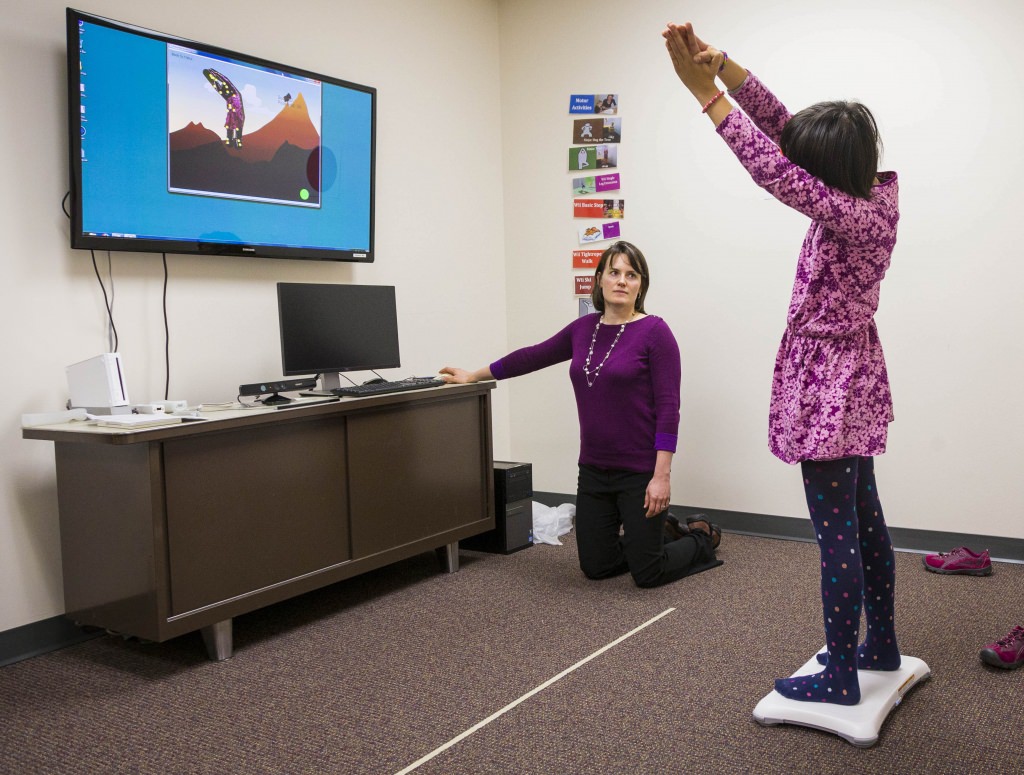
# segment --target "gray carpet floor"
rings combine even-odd
[[[571,534],[563,547],[539,545],[509,556],[462,551],[459,573],[441,574],[433,552],[235,619],[233,659],[209,662],[197,633],[156,645],[109,635],[0,669],[0,773],[398,773],[595,652],[670,608],[674,609],[416,767],[415,773],[999,773],[1024,773],[1024,731],[1020,719],[1024,671],[1000,671],[979,662],[979,647],[1024,621],[1024,566],[999,563],[990,578],[939,576],[924,571],[918,554],[897,554],[897,627],[902,651],[927,661],[934,676],[911,691],[884,724],[878,745],[864,750],[826,732],[794,726],[761,727],[750,714],[775,677],[791,674],[819,648],[823,640],[814,544],[726,534],[720,554],[726,565],[655,590],[636,589],[628,576],[592,583],[579,573]]]

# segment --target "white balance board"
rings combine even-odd
[[[804,702],[786,698],[774,690],[760,700],[753,712],[754,720],[763,725],[793,724],[810,727],[836,734],[857,747],[871,747],[877,742],[881,726],[891,711],[898,706],[907,692],[918,683],[930,676],[930,667],[920,659],[903,655],[901,659],[901,667],[894,671],[860,670],[858,674],[861,691],[861,701],[856,705],[848,706],[819,702]],[[823,668],[815,655],[794,673],[793,677],[820,672]]]

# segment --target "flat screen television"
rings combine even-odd
[[[401,367],[395,291],[394,286],[305,283],[277,283],[283,375],[290,376],[321,375],[321,386],[325,391],[340,386],[339,372]]]
[[[71,244],[72,248],[373,262],[376,89],[95,16],[67,8]]]

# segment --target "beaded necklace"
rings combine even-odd
[[[595,383],[603,366],[607,361],[619,339],[623,333],[629,320],[621,324],[617,333],[607,352],[602,360],[592,372],[589,368],[593,354],[597,336],[601,323],[601,317],[599,317],[593,333],[588,354],[583,369],[588,387],[592,387]],[[633,314],[630,318],[632,321]]]

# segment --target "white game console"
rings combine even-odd
[[[116,353],[105,353],[65,367],[70,397],[69,408],[107,409],[130,406],[120,355]]]

